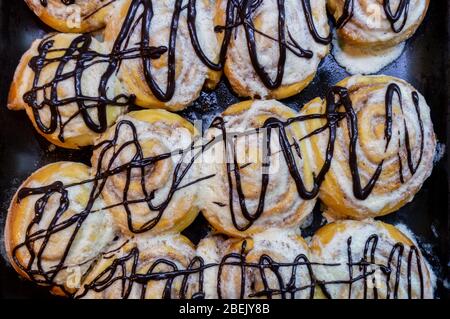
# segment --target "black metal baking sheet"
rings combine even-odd
[[[0,0],[0,253],[0,298],[53,298],[46,289],[37,287],[32,283],[21,280],[5,259],[3,236],[4,223],[11,198],[21,182],[37,169],[49,163],[62,160],[80,161],[88,163],[90,154],[86,151],[71,151],[62,149],[50,150],[48,142],[37,134],[26,116],[25,112],[11,112],[6,107],[6,99],[15,68],[20,58],[34,40],[52,31],[40,22],[26,6],[23,0]],[[450,74],[449,61],[449,2],[445,0],[432,0],[426,19],[414,37],[408,41],[405,51],[397,61],[383,69],[380,73],[399,77],[408,81],[425,96],[430,106],[434,128],[440,143],[448,148],[449,126],[449,78]],[[444,287],[443,282],[449,275],[449,181],[448,176],[449,160],[446,154],[435,166],[432,174],[414,200],[399,211],[382,219],[391,223],[402,223],[408,226],[417,237],[423,252],[439,276],[437,295],[441,298],[450,298],[449,290]],[[324,96],[328,87],[336,83],[349,75],[334,60],[330,54],[321,64],[316,77],[306,90],[297,96],[282,101],[297,110],[306,102],[317,96]],[[190,120],[203,119],[204,128],[208,126],[211,118],[239,99],[231,93],[226,81],[222,81],[216,91],[203,93],[197,102],[181,114]],[[207,231],[207,225],[203,218],[199,217],[194,224],[184,232],[196,243]],[[310,235],[318,226],[316,221],[312,228],[308,229],[306,235]],[[315,216],[320,213],[317,206]]]

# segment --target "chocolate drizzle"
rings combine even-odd
[[[119,95],[112,99],[108,98],[108,84],[120,60],[135,58],[139,52],[135,50],[119,51],[113,50],[112,54],[102,54],[91,50],[92,38],[89,34],[77,36],[66,49],[53,49],[55,35],[49,36],[40,43],[37,49],[38,55],[32,58],[29,63],[29,67],[33,70],[34,74],[33,86],[31,90],[23,95],[23,99],[32,109],[37,128],[46,134],[53,134],[59,128],[59,139],[64,142],[64,128],[80,114],[89,129],[97,133],[103,133],[107,128],[107,105],[126,107],[133,101],[133,96]],[[98,96],[86,96],[83,92],[83,78],[84,72],[93,66],[107,62],[108,66],[99,83]],[[73,97],[62,99],[58,98],[58,85],[72,77],[75,93]],[[51,81],[42,85],[40,83],[41,72],[46,66],[53,63],[57,63],[55,75]],[[60,109],[72,103],[76,104],[79,110],[63,123]],[[165,52],[165,48],[158,48],[150,47],[145,54],[151,58],[158,58]],[[50,120],[47,125],[41,118],[41,111],[47,107],[50,111]],[[66,67],[70,63],[76,63],[75,69],[67,72]],[[90,112],[93,108],[99,122],[94,120]],[[48,53],[60,53],[58,57],[49,58]],[[39,96],[43,96],[43,100],[38,102]]]
[[[298,194],[303,200],[310,200],[316,197],[323,182],[330,168],[333,157],[336,138],[336,132],[339,122],[346,119],[348,128],[350,141],[349,146],[349,165],[353,182],[353,195],[360,200],[365,200],[372,192],[383,170],[384,160],[378,164],[373,174],[363,187],[359,169],[357,150],[358,142],[358,122],[347,88],[334,86],[329,90],[326,100],[326,109],[324,114],[314,114],[292,118],[285,121],[274,118],[268,119],[261,129],[242,134],[227,132],[223,118],[218,118],[212,123],[212,127],[220,130],[221,134],[217,140],[224,140],[224,148],[227,161],[226,165],[227,179],[229,190],[229,205],[232,221],[235,228],[240,231],[248,230],[264,212],[266,194],[270,180],[269,170],[271,165],[271,149],[270,144],[273,129],[277,131],[279,138],[279,144],[290,174],[295,183]],[[328,130],[328,144],[324,156],[325,160],[318,173],[313,176],[313,185],[311,189],[307,189],[300,172],[297,162],[298,152],[296,152],[297,142],[289,139],[286,129],[294,123],[310,121],[316,119],[323,119],[327,122],[321,127],[301,139],[306,139]],[[239,166],[237,159],[236,144],[235,139],[241,135],[263,133],[263,154],[261,184],[257,208],[254,212],[250,212],[247,207],[245,195],[242,186],[240,171],[244,168]],[[417,164],[413,164],[410,140],[405,118],[403,118],[405,130],[405,146],[411,175],[414,175],[421,162],[424,148],[424,130],[419,108],[417,92],[413,92],[412,96],[421,130],[421,144],[419,158]],[[397,84],[393,83],[388,86],[386,96],[385,135],[387,151],[392,135],[392,125],[393,119],[392,108],[394,93],[399,95],[401,105],[401,93],[400,88]],[[235,204],[235,193],[237,198],[244,223],[239,225]],[[398,153],[402,184],[404,182],[400,153]],[[344,111],[338,111],[341,107]]]
[[[383,9],[386,15],[387,19],[391,25],[392,32],[399,33],[404,29],[408,18],[410,0],[400,0],[397,9],[393,13],[391,6],[390,0],[383,0]],[[354,12],[354,0],[345,0],[343,7],[343,11],[340,17],[336,20],[335,24],[338,29],[342,28],[352,19]],[[398,24],[399,20],[402,23]]]
[[[209,63],[209,66],[217,69],[225,64],[227,49],[231,40],[233,29],[242,25],[245,31],[247,46],[250,58],[255,71],[264,85],[269,89],[276,89],[281,86],[284,74],[287,50],[299,57],[310,59],[313,55],[312,51],[303,49],[298,42],[291,34],[286,24],[285,9],[285,0],[277,0],[278,16],[278,37],[275,38],[256,29],[253,22],[253,16],[259,7],[262,5],[263,1],[259,0],[230,0],[227,4],[225,26],[216,26],[216,32],[224,32],[224,37],[220,53],[220,63],[216,65]],[[257,51],[256,34],[272,40],[278,43],[279,49],[279,56],[277,64],[276,79],[271,79],[268,73],[260,63]],[[319,35],[315,26],[309,0],[302,0],[302,5],[303,9],[310,33],[316,42],[321,44],[328,45],[331,41],[331,33],[326,38]]]
[[[65,5],[71,5],[75,3],[75,0],[61,0],[59,1]],[[48,3],[48,0],[40,0],[41,5],[45,7],[47,7]]]
[[[406,150],[408,167],[411,175],[414,175],[418,168],[422,160],[424,149],[424,130],[419,103],[419,96],[417,92],[413,91],[411,95],[419,125],[420,131],[420,146],[418,159],[416,164],[413,163],[413,156],[411,148],[409,132],[405,116],[403,116],[403,125],[405,133],[404,142]],[[386,126],[385,133],[387,142],[386,146],[386,150],[388,149],[392,133],[392,111],[394,94],[398,97],[398,101],[402,114],[404,115],[402,96],[400,87],[396,83],[391,83],[387,89],[385,106],[386,104]],[[400,182],[404,183],[403,167],[401,155],[398,152]],[[399,147],[400,145],[400,139],[399,141]]]
[[[350,139],[349,148],[349,163],[353,180],[353,189],[355,197],[362,200],[370,195],[382,171],[383,162],[381,162],[365,187],[361,186],[356,148],[358,141],[358,126],[357,119],[348,90],[342,87],[335,86],[331,88],[326,98],[326,108],[324,113],[304,115],[282,120],[270,118],[264,123],[263,127],[242,133],[227,132],[225,120],[219,117],[213,122],[212,127],[218,129],[220,134],[203,143],[194,142],[186,149],[179,149],[145,158],[135,125],[130,120],[122,120],[117,124],[113,137],[97,145],[99,155],[93,177],[78,183],[66,185],[59,181],[46,186],[35,188],[23,188],[18,193],[18,202],[30,196],[38,196],[34,210],[35,215],[27,230],[24,241],[12,250],[14,261],[33,281],[42,284],[52,286],[58,273],[65,268],[65,261],[78,231],[89,214],[119,206],[123,206],[126,212],[129,230],[134,233],[142,233],[153,229],[160,221],[175,193],[179,190],[194,185],[216,175],[205,176],[193,181],[185,181],[188,173],[197,158],[219,142],[223,142],[227,160],[226,168],[229,187],[229,204],[215,203],[221,207],[229,206],[231,218],[236,229],[244,231],[250,228],[260,217],[264,211],[266,196],[270,179],[269,169],[271,165],[271,141],[275,129],[278,134],[279,145],[291,176],[295,182],[299,196],[307,201],[316,197],[330,167],[333,156],[339,122],[346,120]],[[294,123],[304,122],[319,119],[326,123],[305,136],[301,140],[328,131],[328,143],[322,168],[313,177],[313,184],[309,190],[303,180],[296,160],[300,154],[298,142],[289,138],[287,129]],[[239,166],[236,151],[236,138],[261,133],[265,142],[263,150],[261,188],[257,209],[254,213],[248,210],[239,172],[247,166]],[[146,172],[162,161],[175,158],[179,157],[173,170],[170,188],[166,197],[159,205],[153,203],[157,190],[146,190]],[[68,241],[60,261],[49,270],[43,269],[42,258],[51,236],[73,226],[73,232]],[[93,210],[94,204],[102,193],[109,178],[118,174],[124,174],[125,182],[121,201],[113,205]],[[86,206],[81,212],[67,219],[62,217],[69,207],[68,188],[92,183],[92,188]],[[413,159],[406,122],[403,116],[405,128],[405,143],[410,171],[413,176],[421,162],[424,145],[424,130],[419,105],[419,94],[413,91],[412,97],[421,130],[421,139],[420,154],[417,164],[413,165]],[[400,86],[393,83],[388,86],[386,94],[386,126],[385,131],[386,145],[390,144],[393,116],[392,108],[394,95],[398,95],[401,111],[403,109]],[[138,227],[134,226],[131,204],[145,203],[150,211],[157,215]],[[35,230],[46,211],[50,197],[60,196],[59,205],[51,222],[46,230]],[[129,190],[132,172],[137,170],[141,172],[139,178],[144,196],[140,199],[130,199]],[[131,160],[118,166],[113,165],[125,150],[130,148],[135,150]],[[257,267],[269,267],[272,272],[278,272],[279,265],[266,256]],[[21,265],[17,255],[21,249],[25,249],[30,257],[27,265]],[[234,200],[236,191],[239,204],[245,223],[239,225]],[[377,241],[372,237],[372,242],[368,243],[364,254],[373,256]],[[350,291],[353,283],[370,274],[368,269],[363,277],[353,277],[353,270],[349,268],[350,277],[348,282]],[[281,288],[283,297],[297,290],[291,284]],[[131,131],[131,138],[119,145],[122,130]],[[207,269],[200,258],[191,265],[193,269]],[[225,265],[231,259],[235,260],[243,257],[238,254],[229,256],[222,261]],[[300,255],[295,264],[306,266],[305,257]],[[137,276],[140,280],[156,278],[151,274]],[[266,287],[264,297],[277,293]],[[139,254],[135,252],[122,262],[137,258]],[[327,284],[314,282],[307,286],[312,289],[316,285]],[[196,272],[191,269],[183,272],[186,276]],[[174,268],[171,276],[179,276],[178,270]],[[389,260],[394,259],[396,251],[393,251]],[[368,262],[373,264],[373,257],[369,257]],[[350,239],[349,239],[349,255],[351,258]],[[352,259],[348,259],[349,265],[353,265]],[[120,259],[114,265],[119,268]],[[134,277],[125,280],[136,281]],[[401,250],[398,255],[403,252],[403,248],[395,248]]]
[[[249,53],[255,70],[265,85],[272,90],[281,86],[284,73],[287,49],[298,57],[312,58],[312,51],[304,50],[288,30],[285,20],[285,0],[278,0],[278,38],[274,38],[256,29],[252,20],[252,15],[264,1],[257,0],[228,0],[225,26],[216,26],[215,31],[224,34],[218,62],[212,61],[204,51],[198,38],[196,25],[197,15],[196,6],[197,0],[189,0],[185,7],[182,0],[176,0],[171,21],[169,40],[167,46],[154,47],[150,46],[151,26],[154,15],[153,2],[146,0],[132,0],[120,31],[110,54],[102,54],[93,50],[90,46],[92,40],[90,35],[82,35],[73,40],[67,49],[54,49],[52,37],[44,39],[38,47],[38,56],[31,59],[29,65],[35,74],[32,89],[24,95],[24,100],[32,109],[38,129],[44,134],[52,134],[59,128],[59,139],[64,143],[64,128],[80,114],[87,127],[94,132],[99,133],[104,132],[107,127],[106,109],[108,105],[122,107],[126,107],[134,102],[134,96],[120,95],[112,99],[107,97],[108,82],[118,72],[123,60],[139,59],[142,61],[145,80],[153,95],[162,102],[168,102],[173,98],[176,87],[176,52],[179,23],[183,10],[187,10],[187,22],[192,45],[199,59],[210,69],[220,71],[224,66],[233,30],[242,25],[245,29]],[[256,33],[279,43],[280,57],[278,63],[276,80],[272,80],[259,62],[256,43]],[[83,73],[91,66],[103,63],[107,64],[106,70],[102,76],[98,91],[98,96],[92,97],[85,96],[82,91],[83,83]],[[160,58],[163,54],[167,54],[167,87],[162,89],[152,74],[152,60]],[[309,30],[315,41],[321,44],[329,44],[332,36],[323,37],[319,35],[315,26],[309,0],[302,0],[303,9]],[[57,89],[59,83],[73,78],[75,93],[74,97],[59,100]],[[46,66],[53,63],[58,63],[57,71],[53,80],[40,86],[40,76]],[[67,121],[63,122],[60,109],[72,103],[76,103],[79,111],[74,113]],[[49,125],[41,120],[41,113],[44,108],[49,108],[51,117]],[[131,38],[140,24],[140,41],[131,44]],[[71,61],[76,63],[75,70],[68,72],[64,69]],[[63,55],[59,58],[48,58],[47,54],[58,51]],[[92,109],[96,109],[98,123],[88,112]],[[41,0],[42,5],[47,6],[47,1]],[[62,1],[68,5],[75,1]],[[42,102],[37,102],[43,94],[44,98]],[[47,90],[51,90],[50,97],[47,96]]]
[[[158,224],[163,214],[166,210],[174,195],[178,190],[182,188],[181,184],[197,158],[201,155],[202,150],[195,149],[194,143],[188,150],[176,150],[170,153],[166,153],[151,157],[144,157],[142,147],[139,142],[137,130],[132,122],[124,120],[117,124],[114,138],[100,144],[101,150],[98,160],[97,169],[95,179],[102,182],[98,185],[100,193],[104,188],[107,180],[111,176],[122,173],[126,175],[126,182],[124,188],[121,202],[115,205],[107,207],[123,206],[126,211],[129,230],[134,233],[142,233],[152,229]],[[146,171],[150,170],[159,162],[175,156],[181,156],[173,171],[173,176],[171,186],[165,200],[156,206],[153,202],[157,189],[150,192],[145,187]],[[133,222],[131,204],[146,203],[150,212],[157,212],[157,216],[148,221],[141,227],[136,229]],[[129,189],[131,181],[131,175],[133,169],[137,169],[141,171],[140,182],[145,197],[138,200],[129,200]],[[113,165],[116,159],[121,156],[121,153],[132,145],[137,150],[131,161],[116,168]],[[132,132],[132,139],[117,148],[117,142],[124,127],[128,127]],[[111,150],[113,150],[110,160],[105,160],[106,153]],[[197,181],[189,183],[190,186],[204,179],[203,177]]]
[[[184,298],[202,299],[206,297],[204,289],[204,271],[213,268],[217,268],[217,274],[215,278],[218,298],[223,299],[224,281],[224,276],[227,271],[238,270],[239,285],[236,294],[242,299],[265,297],[271,299],[276,296],[284,299],[295,298],[300,291],[309,291],[308,296],[311,300],[315,296],[316,292],[321,290],[326,296],[332,297],[326,287],[338,285],[354,285],[360,281],[363,286],[363,299],[369,298],[369,290],[367,282],[374,279],[377,273],[383,275],[387,299],[397,299],[400,286],[400,279],[407,281],[407,298],[413,298],[412,289],[412,274],[417,272],[420,289],[420,298],[424,298],[424,277],[420,252],[415,246],[406,247],[401,243],[393,244],[390,252],[383,259],[377,252],[380,237],[375,234],[369,236],[364,246],[363,258],[353,263],[351,244],[351,236],[348,241],[348,267],[350,275],[349,280],[320,281],[316,275],[316,268],[329,269],[341,267],[342,263],[324,263],[312,262],[303,254],[296,256],[292,262],[277,262],[270,256],[266,254],[261,255],[258,262],[248,262],[246,254],[246,241],[243,242],[240,252],[233,252],[222,257],[220,262],[206,264],[202,258],[198,256],[194,257],[185,269],[179,269],[174,259],[161,258],[147,265],[143,272],[137,272],[140,261],[140,252],[136,247],[121,257],[117,257],[111,265],[106,268],[91,281],[85,284],[77,298],[82,298],[90,292],[103,292],[116,282],[121,282],[121,297],[126,298],[130,297],[130,293],[133,288],[140,287],[141,293],[140,297],[144,300],[147,285],[151,282],[164,282],[164,289],[161,298]],[[246,280],[262,283],[263,289],[258,291],[246,291],[249,284]],[[378,287],[370,288],[374,299],[379,298]],[[174,283],[178,279],[183,283],[175,288]],[[271,272],[276,280],[269,281],[268,276]],[[162,265],[169,269],[156,271]],[[402,278],[402,267],[406,274],[406,278]],[[402,258],[408,248],[407,259]],[[358,269],[358,275],[354,276],[354,268]],[[387,264],[381,264],[382,260],[387,260]],[[353,296],[349,288],[349,299]],[[406,267],[402,261],[406,259]],[[250,279],[249,270],[253,275]],[[391,287],[392,279],[395,284]]]
[[[408,19],[408,15],[410,0],[400,0],[397,8],[395,12],[392,12],[390,0],[383,0],[383,8],[385,12],[386,16],[389,21],[391,25],[392,30],[396,33],[401,32],[404,28]],[[400,25],[396,26],[398,21],[401,21]]]
[[[117,0],[111,0],[107,1],[105,0],[101,0],[101,2],[105,2],[102,5],[91,12],[87,13],[84,16],[80,17],[84,20],[86,20],[90,18],[96,14],[103,9],[109,6],[115,2]],[[75,4],[75,0],[60,0],[60,1],[62,4],[67,6]],[[43,7],[47,7],[48,5],[48,0],[40,0],[40,2]]]
[[[269,173],[271,153],[270,143],[273,130],[277,130],[279,137],[279,143],[290,173],[295,182],[299,196],[305,200],[309,200],[315,198],[319,191],[320,186],[324,179],[330,167],[333,155],[336,133],[337,123],[346,116],[342,113],[336,113],[337,106],[334,102],[333,88],[328,95],[327,100],[328,101],[326,114],[315,114],[296,117],[284,121],[273,118],[269,118],[258,132],[263,131],[264,150],[263,155],[261,189],[259,197],[258,206],[255,213],[250,213],[247,208],[245,195],[242,188],[240,173],[241,168],[237,161],[236,144],[234,140],[238,135],[234,133],[227,133],[223,118],[217,118],[212,124],[212,126],[221,130],[220,140],[224,139],[224,147],[227,159],[233,159],[226,162],[229,191],[229,204],[232,220],[236,229],[243,231],[249,229],[264,211],[265,199],[270,177]],[[285,129],[294,123],[296,123],[316,119],[326,119],[327,124],[304,137],[305,139],[329,129],[329,140],[324,163],[318,174],[314,178],[314,184],[311,190],[308,190],[299,171],[293,146],[299,144],[292,144]],[[236,215],[234,208],[234,198],[233,175],[235,181],[238,199],[242,214],[247,222],[245,225],[238,225]]]
[[[345,0],[345,3],[344,3],[342,15],[337,19],[335,24],[338,29],[343,27],[350,21],[353,16],[354,6],[354,0]]]

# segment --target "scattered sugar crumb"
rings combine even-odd
[[[436,146],[436,150],[435,155],[433,161],[434,164],[437,164],[444,156],[446,152],[446,147],[444,143],[438,142]]]

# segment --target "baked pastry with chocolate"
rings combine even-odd
[[[227,299],[254,299],[261,298],[278,299],[285,298],[300,299],[313,298],[315,294],[320,294],[320,288],[316,287],[309,258],[310,254],[308,246],[301,236],[293,232],[280,229],[269,229],[246,239],[226,239],[217,235],[208,237],[202,240],[197,248],[197,255],[204,261],[205,265],[217,264],[217,267],[206,268],[203,273],[204,279],[204,290],[205,298],[212,299],[222,298]]]
[[[352,74],[361,73],[366,74],[375,73],[399,57],[404,48],[404,42],[412,36],[421,24],[426,14],[430,0],[399,0],[395,1],[385,0],[327,0],[328,10],[335,19],[337,40],[333,44],[333,54],[339,63]]]
[[[104,45],[89,34],[52,34],[34,42],[31,47],[23,56],[16,70],[9,94],[8,107],[12,110],[25,110],[37,131],[53,144],[66,148],[75,149],[93,145],[95,139],[110,126],[114,123],[118,116],[126,111],[130,100],[128,96],[123,95],[123,89],[120,83],[110,70],[110,56]]]
[[[100,181],[99,189],[117,224],[124,233],[132,234],[145,232],[155,234],[166,232],[179,232],[188,226],[196,217],[199,211],[196,205],[197,191],[198,186],[195,180],[195,167],[194,163],[197,151],[192,148],[195,134],[195,130],[191,123],[179,116],[164,110],[144,110],[129,113],[119,118],[117,124],[104,133],[97,142],[92,160],[94,178]]]
[[[199,205],[205,217],[217,231],[235,237],[246,237],[270,228],[296,228],[305,223],[314,206],[319,188],[314,182],[314,166],[304,154],[307,150],[308,140],[301,140],[304,135],[304,122],[293,121],[298,115],[295,111],[274,100],[267,101],[246,101],[231,106],[219,117],[215,119],[212,125],[205,135],[203,142],[204,147],[203,158],[200,170],[200,177],[213,176],[198,184],[199,190]]]
[[[75,298],[94,299],[178,299],[193,298],[195,284],[192,277],[187,276],[191,261],[195,259],[195,247],[186,237],[176,234],[171,234],[156,236],[144,234],[127,240],[122,238],[122,244],[100,258],[82,284]]]
[[[312,151],[304,154],[311,157],[310,161],[330,168],[321,182],[320,197],[328,218],[335,219],[345,218],[360,219],[385,215],[396,211],[412,200],[432,171],[436,145],[436,140],[430,116],[430,110],[423,96],[409,84],[402,80],[387,76],[353,76],[342,81],[330,90],[325,100],[316,99],[302,109],[302,115],[311,116],[315,114],[324,114],[322,118],[312,119],[306,122],[307,132],[313,132],[310,138],[313,147]]]
[[[213,18],[215,9],[212,1],[179,0],[161,1],[123,0],[115,11],[105,30],[105,41],[109,46],[112,54],[135,52],[117,64],[119,68],[119,77],[130,94],[134,95],[136,104],[143,107],[167,109],[173,111],[184,109],[198,97],[204,85],[213,88],[220,79],[220,73],[208,67],[204,62],[217,63],[219,52],[218,40],[214,28]]]
[[[271,98],[282,99],[295,95],[304,89],[313,79],[321,59],[327,55],[331,39],[324,0],[305,0],[299,1],[291,0],[235,1],[219,0],[217,4],[216,31],[220,32],[222,43],[221,60],[224,64],[224,72],[230,83],[233,90],[240,96],[266,99]]]
[[[114,5],[121,0],[24,0],[30,8],[44,23],[61,32],[88,32],[98,30],[105,26],[105,21],[110,13],[114,9]]]
[[[323,291],[328,298],[339,299],[415,299],[433,298],[433,275],[423,256],[413,240],[393,226],[382,222],[368,219],[361,221],[340,221],[326,225],[317,231],[310,244],[313,261],[319,264],[313,268],[317,280],[322,283]],[[323,263],[335,263],[335,265],[323,265]]]
[[[90,266],[102,252],[106,251],[113,240],[118,231],[111,216],[108,211],[102,210],[105,206],[101,198],[93,193],[93,184],[89,182],[90,168],[83,164],[67,162],[58,162],[41,168],[28,178],[21,186],[11,202],[6,222],[4,241],[8,257],[15,270],[23,277],[36,283],[50,288],[53,293],[59,295],[71,295],[78,289],[79,282],[89,270]]]

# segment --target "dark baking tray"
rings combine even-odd
[[[46,290],[20,279],[5,259],[3,236],[4,223],[11,198],[21,182],[35,170],[49,163],[62,160],[89,162],[89,152],[81,151],[71,151],[60,149],[49,151],[49,143],[36,133],[24,112],[13,112],[6,109],[7,95],[14,71],[22,54],[28,49],[32,41],[51,31],[38,20],[22,1],[0,0],[0,141],[0,279],[0,298],[53,298]],[[449,2],[444,0],[432,0],[426,19],[414,37],[408,41],[407,47],[400,59],[380,72],[407,80],[425,96],[431,108],[432,119],[439,142],[448,147],[449,101],[449,81],[450,77],[449,56]],[[449,160],[446,153],[435,167],[431,176],[412,202],[397,212],[382,219],[388,222],[406,224],[416,235],[423,252],[437,273],[439,278],[437,295],[441,298],[449,298],[450,294],[443,284],[449,273],[449,181],[448,176]],[[218,89],[213,92],[204,92],[195,104],[181,114],[189,119],[203,119],[204,128],[208,126],[213,116],[219,113],[225,108],[238,100],[230,91],[226,81],[222,81]],[[298,109],[306,102],[317,96],[323,96],[329,86],[334,84],[349,75],[339,67],[331,55],[323,61],[313,82],[307,89],[297,96],[283,101],[293,108]],[[194,224],[184,232],[196,243],[207,231],[207,224],[200,216]],[[305,235],[310,235],[318,226],[319,218],[315,218],[313,226],[305,231]],[[319,217],[318,206],[314,216]]]

